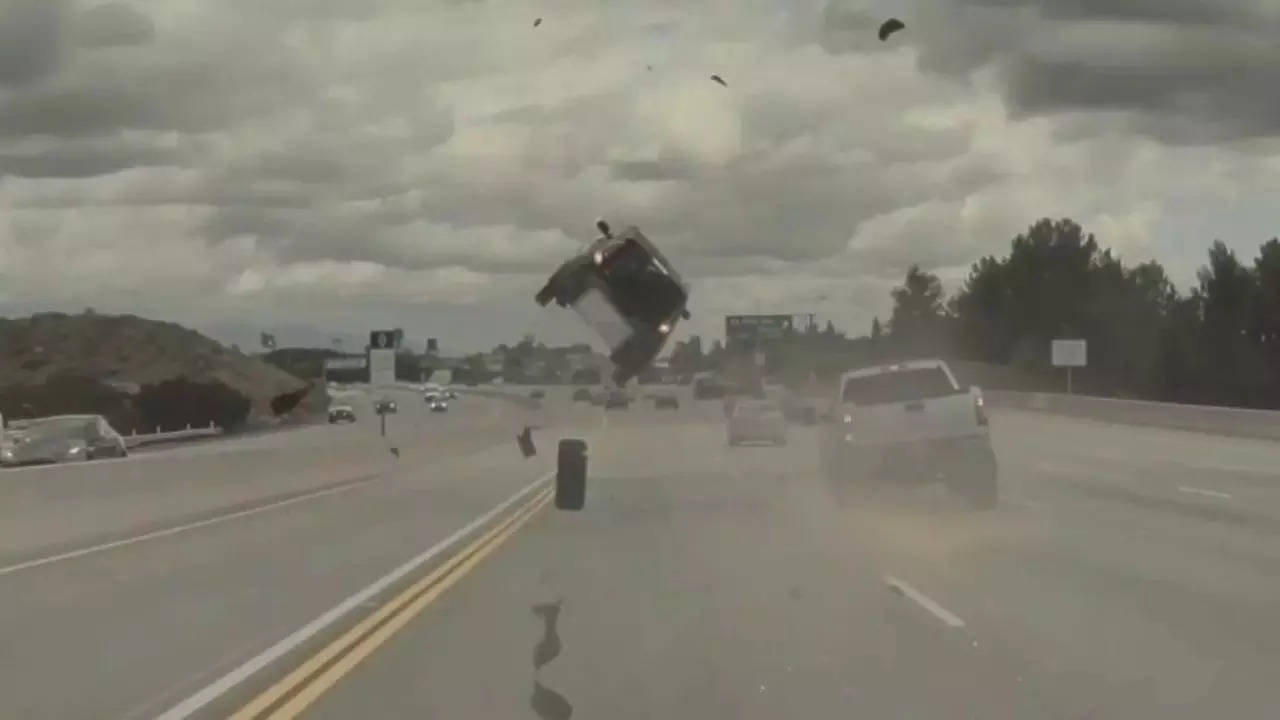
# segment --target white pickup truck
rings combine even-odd
[[[839,495],[865,484],[885,481],[902,485],[941,482],[951,491],[981,510],[994,507],[997,499],[997,467],[980,390],[976,387],[961,389],[947,364],[940,360],[919,360],[864,368],[843,373],[837,385],[838,393],[832,400],[820,442],[821,467]]]

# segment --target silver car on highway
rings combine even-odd
[[[776,445],[786,445],[788,432],[787,422],[780,408],[771,401],[741,399],[733,405],[727,424],[728,443],[731,447],[750,442],[766,442]]]

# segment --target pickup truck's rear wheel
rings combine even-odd
[[[994,509],[997,505],[998,497],[998,471],[993,451],[988,448],[977,453],[965,462],[963,470],[951,482],[951,489],[975,509],[984,510]]]

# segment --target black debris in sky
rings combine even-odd
[[[542,18],[540,17],[536,19],[535,20],[533,24],[534,27],[538,27],[542,22]]]
[[[722,85],[722,86],[727,87],[726,81],[717,74],[710,75],[710,79]]]
[[[905,24],[900,20],[896,18],[891,18],[880,25],[878,36],[882,42],[887,40],[889,36],[905,28]]]

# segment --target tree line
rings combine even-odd
[[[834,372],[859,364],[923,356],[982,362],[1050,378],[1050,347],[1054,338],[1082,338],[1088,341],[1088,367],[1076,370],[1076,391],[1102,395],[1182,402],[1280,409],[1280,239],[1262,243],[1255,258],[1244,262],[1220,240],[1212,243],[1193,287],[1181,292],[1156,260],[1129,265],[1073,220],[1044,218],[1012,239],[1008,255],[987,255],[973,264],[962,286],[948,298],[937,276],[913,265],[893,292],[892,312],[886,324],[875,318],[867,334],[850,338],[830,324],[802,329],[767,352],[768,371],[785,379]],[[700,350],[701,340],[694,338],[673,348],[672,364],[702,367],[712,364]]]

